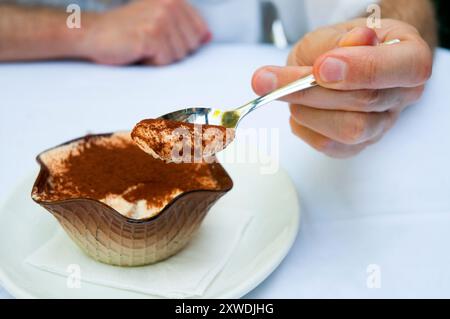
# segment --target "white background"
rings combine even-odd
[[[450,297],[450,89],[449,85],[450,55],[449,51],[439,50],[436,57],[434,75],[421,102],[406,111],[395,128],[379,143],[355,158],[348,160],[333,160],[313,151],[289,132],[287,105],[278,102],[264,107],[243,122],[244,127],[280,128],[280,160],[295,182],[302,205],[302,223],[297,240],[289,255],[275,272],[248,296],[257,298],[340,297]],[[287,53],[269,47],[213,45],[208,47],[184,62],[166,68],[134,67],[115,68],[72,62],[25,63],[0,65],[0,197],[6,197],[12,186],[37,168],[34,158],[40,151],[89,132],[98,133],[132,128],[137,121],[186,106],[199,105],[226,107],[238,106],[254,96],[250,87],[251,75],[256,68],[265,64],[283,65]],[[367,289],[367,266],[377,264],[381,270],[381,289]],[[280,201],[280,210],[273,213],[283,214],[283,205]],[[0,297],[9,296],[0,288]],[[0,249],[7,249],[6,243],[0,243]]]

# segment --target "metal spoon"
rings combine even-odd
[[[184,109],[169,113],[160,117],[160,118],[168,120],[184,122],[201,125],[217,125],[235,129],[243,118],[251,112],[264,105],[278,99],[296,92],[317,86],[316,80],[312,74],[271,92],[233,110],[226,110],[200,107],[196,107]],[[401,40],[396,39],[380,44],[383,45],[389,45],[399,43]]]

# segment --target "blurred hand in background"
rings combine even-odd
[[[139,0],[113,10],[98,14],[91,14],[84,39],[81,44],[83,55],[97,63],[119,65],[142,61],[146,63],[157,65],[164,65],[180,60],[210,40],[211,35],[205,22],[193,7],[184,0]]]
[[[0,61],[32,60],[65,58],[86,59],[102,64],[123,65],[139,62],[155,65],[166,65],[180,60],[196,50],[211,39],[211,34],[205,22],[196,10],[185,0],[137,0],[113,9],[98,13],[89,11],[81,12],[81,28],[68,28],[66,21],[69,15],[63,10],[51,7],[28,6],[5,4],[0,4]]]

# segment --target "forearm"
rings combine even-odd
[[[419,32],[425,41],[426,41],[432,49],[437,45],[437,27],[434,8],[431,0],[381,0],[381,12],[382,18],[388,18],[400,20],[416,27]]]
[[[66,21],[68,14],[62,10],[47,8],[9,5],[0,5],[0,61],[26,60],[64,58],[83,58],[84,52],[81,50],[85,25],[90,23],[90,14],[83,13],[82,18],[82,28],[76,29],[67,28]]]

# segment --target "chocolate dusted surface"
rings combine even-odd
[[[76,198],[88,198],[102,201],[114,208],[122,214],[132,218],[146,218],[156,215],[173,199],[181,193],[197,190],[222,190],[230,187],[228,177],[219,164],[215,163],[185,163],[179,164],[163,162],[150,156],[137,147],[131,139],[129,133],[121,133],[106,137],[88,137],[83,140],[60,147],[41,154],[40,159],[49,171],[49,177],[44,189],[37,194],[32,194],[38,199],[44,201],[55,201]]]
[[[132,138],[142,150],[156,158],[162,159],[169,162],[199,162],[208,159],[228,146],[235,137],[235,130],[226,128],[222,126],[210,125],[197,125],[189,123],[159,119],[147,119],[138,123],[134,128],[131,134]]]

